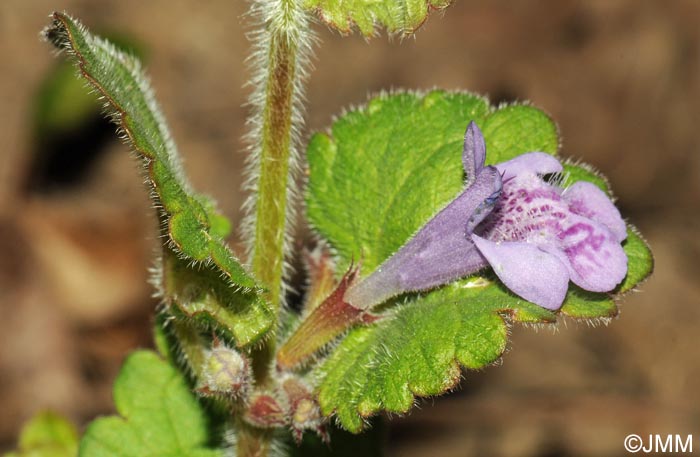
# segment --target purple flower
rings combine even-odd
[[[560,173],[563,167],[553,156],[539,152],[530,152],[495,166],[484,166],[485,146],[483,136],[473,121],[468,127],[465,135],[463,162],[467,178],[465,190],[429,221],[408,242],[367,277],[353,284],[346,292],[345,299],[352,307],[365,310],[401,293],[429,289],[471,274],[489,265],[506,287],[523,298],[546,308],[556,310],[563,304],[570,280],[585,290],[599,292],[611,291],[627,274],[627,258],[620,244],[626,237],[626,227],[618,210],[603,191],[588,182],[578,182],[565,189],[543,179],[544,175]]]
[[[303,363],[322,347],[355,323],[377,320],[371,312],[372,307],[402,293],[429,289],[469,275],[490,266],[506,287],[524,299],[554,311],[562,306],[570,280],[585,290],[600,292],[612,290],[627,274],[627,258],[620,244],[626,237],[626,226],[615,206],[601,190],[588,182],[578,182],[565,189],[543,179],[545,175],[561,173],[563,167],[553,156],[539,152],[530,152],[495,166],[484,166],[486,150],[483,136],[473,121],[467,128],[462,159],[467,178],[464,191],[433,217],[402,247],[367,277],[357,281],[358,268],[351,267],[333,292],[306,317],[276,354],[279,369],[290,369]]]

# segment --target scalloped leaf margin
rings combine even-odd
[[[334,123],[330,134],[315,134],[308,149],[310,171],[307,198],[309,220],[337,251],[341,265],[347,265],[352,258],[362,258],[364,273],[370,272],[400,247],[419,227],[463,188],[463,174],[460,158],[464,129],[471,119],[481,126],[487,145],[487,163],[498,163],[534,149],[556,155],[559,142],[556,126],[546,114],[528,105],[512,105],[493,109],[484,98],[471,94],[434,91],[424,94],[407,93],[385,94],[371,100],[365,107],[347,113]],[[315,373],[319,382],[319,399],[324,415],[335,414],[340,424],[352,432],[361,431],[365,418],[383,410],[400,413],[410,410],[416,396],[435,395],[449,390],[461,377],[460,367],[478,369],[496,361],[506,348],[508,322],[555,323],[557,315],[510,294],[493,276],[466,279],[422,295],[405,297],[404,303],[390,310],[390,316],[374,326],[353,329]],[[561,313],[577,318],[604,320],[616,315],[617,308],[611,294],[595,294],[571,287]],[[652,265],[650,251],[632,226],[624,246],[631,263],[628,277],[615,293],[625,292],[649,275]],[[605,179],[586,167],[567,164],[570,180],[589,180],[609,192]]]
[[[357,28],[364,37],[372,36],[377,26],[385,28],[389,33],[396,33],[404,35],[409,35],[415,32],[427,19],[431,12],[445,9],[452,4],[452,0],[302,0],[303,7],[316,13],[322,21],[339,31],[346,34]]]

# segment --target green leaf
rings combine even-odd
[[[212,457],[224,455],[221,451],[210,446],[209,424],[204,410],[190,389],[183,375],[153,352],[147,351],[137,351],[128,357],[114,385],[114,400],[119,416],[101,417],[90,424],[80,444],[79,456],[92,457]]]
[[[626,278],[615,292],[624,293],[631,290],[646,279],[653,272],[654,264],[653,256],[649,247],[639,234],[634,226],[628,225],[627,238],[623,244],[623,248],[627,254],[628,260],[628,272]]]
[[[100,105],[95,94],[86,91],[84,82],[76,77],[75,70],[69,62],[62,61],[49,72],[41,83],[35,101],[35,130],[32,135],[39,136],[46,135],[50,133],[69,131],[88,121],[91,117],[100,113]],[[109,39],[117,48],[125,52],[130,52],[141,57],[144,53],[143,47],[131,37],[114,34],[110,34]]]
[[[163,259],[165,267],[164,279],[166,300],[175,316],[183,317],[190,322],[197,322],[202,326],[215,328],[229,339],[233,339],[238,346],[246,346],[255,342],[269,330],[274,319],[272,312],[260,295],[233,288],[221,280],[219,271],[211,266],[192,268],[187,261],[167,254]]]
[[[52,70],[51,74],[44,80],[37,96],[36,105],[36,115],[35,119],[36,127],[35,134],[41,135],[54,131],[74,128],[91,116],[99,114],[99,104],[95,96],[85,90],[84,83],[75,76],[75,70],[70,64],[63,62]]]
[[[309,220],[337,252],[342,273],[352,259],[361,259],[363,274],[369,274],[398,249],[439,210],[463,190],[464,178],[461,157],[465,127],[472,119],[482,128],[487,146],[487,164],[499,163],[531,150],[556,154],[559,143],[556,127],[545,113],[525,104],[491,108],[485,99],[471,94],[434,91],[423,95],[406,93],[379,96],[360,109],[345,114],[333,124],[330,134],[316,134],[308,148],[309,182],[306,199]],[[477,369],[496,361],[506,346],[507,326],[504,317],[511,321],[536,323],[556,321],[556,314],[525,301],[506,290],[494,276],[487,272],[485,277],[474,277],[422,295],[407,295],[404,303],[388,309],[395,314],[374,326],[353,329],[318,370],[320,383],[319,400],[324,414],[335,413],[341,425],[354,432],[360,431],[364,418],[382,410],[405,412],[413,405],[414,397],[443,393],[458,381],[461,367]],[[579,318],[609,318],[618,311],[611,295],[589,293],[572,286],[561,312]],[[641,259],[649,259],[649,250],[633,236],[624,244],[632,264],[628,280],[633,284],[650,272]],[[567,164],[570,178],[589,180],[607,190],[605,181],[588,168]]]
[[[612,195],[606,178],[589,166],[585,164],[576,164],[566,161],[563,163],[565,180],[564,185],[570,185],[578,181],[587,181],[594,184],[609,195]]]
[[[273,316],[267,309],[268,305],[257,298],[261,289],[240,264],[222,238],[230,231],[230,224],[217,210],[210,199],[192,192],[184,176],[177,151],[137,59],[118,50],[109,43],[91,34],[79,23],[65,14],[54,13],[52,25],[45,32],[47,38],[60,49],[66,51],[70,58],[78,67],[80,74],[108,104],[108,111],[128,142],[142,159],[149,176],[148,180],[166,237],[168,248],[174,251],[196,271],[201,268],[214,270],[221,278],[223,286],[242,293],[231,306],[238,309],[245,306],[246,299],[251,308],[247,313],[257,313],[255,331],[264,332],[272,326]],[[248,344],[263,334],[243,334],[234,331],[239,344]],[[245,322],[230,328],[243,328]]]
[[[319,390],[319,401],[324,414],[329,415],[334,412],[342,426],[353,432],[359,432],[363,425],[363,418],[382,410],[398,413],[407,412],[414,405],[414,396],[427,396],[440,394],[455,386],[461,377],[461,367],[476,369],[484,367],[496,361],[505,350],[508,330],[502,316],[541,322],[551,322],[556,318],[553,313],[514,296],[498,285],[479,278],[473,278],[454,283],[396,308],[395,315],[373,326],[354,329],[322,366],[317,374],[322,381]]]
[[[354,27],[358,28],[363,35],[370,36],[374,33],[375,26],[385,27],[390,33],[401,33],[405,35],[412,33],[423,24],[431,11],[444,9],[451,4],[452,0],[304,0],[303,4],[305,8],[315,11],[325,23],[344,33],[349,33]]]
[[[561,309],[561,313],[571,317],[583,319],[609,318],[617,315],[618,309],[613,299],[609,294],[592,292],[584,290],[572,284],[570,284],[566,299]]]
[[[78,436],[75,426],[58,414],[47,411],[38,414],[25,424],[19,438],[18,450],[3,455],[7,457],[75,457],[78,447]]]

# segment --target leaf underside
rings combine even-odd
[[[178,370],[151,351],[136,351],[127,359],[114,385],[114,400],[119,416],[101,417],[90,424],[81,442],[79,455],[87,457],[164,457],[214,457],[223,455],[222,451],[210,447],[209,424],[204,410],[192,393],[184,377]]]
[[[453,0],[303,0],[304,7],[317,13],[322,21],[343,33],[350,33],[355,26],[365,37],[373,35],[377,26],[385,28],[389,33],[411,34],[425,22],[431,11],[442,10],[451,4]]]
[[[401,93],[377,96],[365,107],[345,114],[333,124],[330,134],[315,134],[308,147],[309,181],[306,198],[309,221],[336,250],[341,273],[353,259],[362,259],[363,275],[371,272],[410,238],[429,219],[463,189],[464,174],[461,159],[464,131],[469,121],[474,120],[484,133],[487,149],[487,164],[499,163],[529,151],[557,152],[559,141],[556,127],[548,116],[530,105],[512,105],[493,109],[484,98],[470,94],[433,91],[425,94]],[[364,419],[380,411],[405,412],[413,405],[415,396],[437,395],[453,387],[460,380],[460,367],[478,369],[498,360],[507,345],[507,321],[538,323],[556,322],[557,314],[530,303],[508,292],[493,275],[475,276],[421,295],[407,295],[402,303],[388,310],[390,316],[375,325],[352,330],[316,372],[320,380],[319,399],[324,415],[335,413],[340,425],[353,432],[361,431]],[[560,313],[578,318],[607,319],[618,313],[612,295],[592,293],[571,287]],[[630,262],[629,275],[615,293],[628,291],[651,272],[651,254],[632,227],[624,247]],[[571,178],[590,180],[607,191],[606,181],[586,168],[566,164]]]
[[[214,271],[220,279],[221,287],[229,290],[217,304],[230,309],[216,310],[236,319],[241,315],[241,320],[235,324],[229,320],[224,326],[230,329],[238,345],[247,345],[256,341],[270,329],[274,318],[267,303],[259,297],[261,289],[237,260],[224,240],[231,226],[224,216],[220,214],[212,200],[191,190],[184,176],[176,148],[137,59],[116,49],[113,45],[91,34],[78,22],[65,14],[54,13],[52,24],[45,32],[47,38],[58,48],[65,51],[78,68],[79,73],[106,102],[109,115],[142,161],[147,173],[151,194],[160,216],[166,249],[176,254],[184,267],[192,270],[188,278],[196,285],[201,269]],[[199,309],[199,315],[216,319],[214,309]],[[183,289],[190,284],[178,284]]]

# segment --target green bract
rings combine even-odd
[[[334,123],[329,135],[316,134],[307,149],[310,169],[307,199],[309,220],[337,251],[342,271],[354,259],[360,259],[364,275],[370,273],[412,236],[421,226],[462,190],[464,175],[461,160],[464,127],[472,120],[482,127],[487,148],[486,164],[503,162],[530,150],[556,154],[559,142],[555,125],[544,113],[530,106],[513,105],[495,109],[483,98],[470,94],[435,91],[422,95],[412,93],[384,94],[370,101],[366,107],[348,113]],[[528,303],[506,291],[494,278],[474,278],[421,295],[409,296],[377,325],[353,330],[317,372],[321,383],[319,400],[324,414],[336,413],[341,424],[352,431],[360,431],[362,418],[382,410],[405,412],[412,406],[414,396],[436,395],[452,387],[459,377],[459,366],[478,369],[496,360],[506,347],[506,316],[508,321],[553,322],[557,315]],[[618,312],[611,295],[585,292],[572,286],[561,312],[578,318],[609,318]],[[642,240],[631,230],[624,247],[630,260],[629,276],[617,292],[624,292],[647,276],[651,270],[651,254]],[[567,169],[575,180],[588,179],[607,190],[604,180],[587,169],[568,164]]]
[[[218,282],[216,300],[204,300],[200,297],[189,296],[174,303],[185,314],[191,315],[195,313],[208,319],[223,318],[222,326],[230,331],[238,345],[247,345],[257,340],[272,326],[273,316],[266,303],[258,296],[261,289],[240,264],[223,240],[231,226],[218,211],[210,199],[192,192],[184,176],[177,151],[137,59],[117,50],[109,43],[88,33],[84,27],[67,15],[55,13],[53,24],[46,31],[47,38],[60,49],[65,50],[78,66],[81,75],[107,102],[110,115],[142,160],[147,169],[153,198],[159,210],[163,233],[168,238],[165,255],[169,256],[170,250],[183,261],[178,263],[178,273],[169,277],[181,283],[166,285],[174,289],[184,289],[193,284]],[[194,305],[196,301],[207,305]],[[183,271],[190,268],[189,275]]]
[[[132,354],[124,364],[114,386],[114,400],[119,416],[102,417],[91,423],[81,441],[79,455],[89,457],[111,456],[132,457],[166,456],[171,457],[214,457],[223,455],[222,451],[210,447],[211,438],[209,424],[204,410],[191,391],[183,375],[153,352],[139,351]]]

